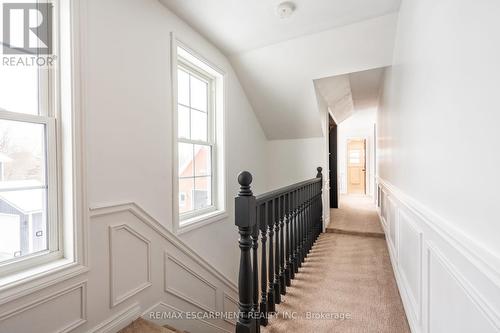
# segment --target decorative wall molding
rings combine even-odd
[[[217,287],[215,286],[201,275],[167,252],[165,250],[164,257],[164,281],[165,291],[199,308],[208,312],[212,311],[216,311],[216,307]],[[169,260],[176,265],[182,270],[191,276],[198,280],[208,288],[213,289],[213,305],[211,306],[202,303],[196,300],[192,297],[181,291],[169,285],[169,281],[168,276],[169,275],[167,267]]]
[[[64,333],[69,332],[86,323],[87,319],[87,280],[55,292],[39,297],[32,301],[15,309],[5,313],[0,314],[0,323],[10,318],[21,314],[27,311],[35,308],[72,292],[79,289],[80,291],[80,318],[76,320],[72,323],[58,330],[57,333]]]
[[[145,311],[143,312],[142,316],[144,319],[151,320],[150,313],[159,311],[156,308],[164,308],[167,310],[164,312],[186,313],[186,311],[181,310],[176,307],[162,301],[157,303]],[[206,333],[209,328],[217,332],[230,333],[233,332],[200,318],[193,318],[192,320],[200,323],[207,328],[202,331]],[[158,325],[163,325],[167,323],[162,321],[161,321]]]
[[[431,318],[449,316],[454,310],[448,306],[435,305],[431,312],[431,301],[437,297],[454,298],[462,301],[453,307],[460,307],[460,312],[474,313],[476,317],[461,320],[477,320],[477,326],[487,327],[485,331],[500,332],[500,301],[495,295],[500,295],[500,286],[496,264],[497,258],[458,230],[450,223],[439,218],[414,200],[405,195],[401,191],[382,179],[377,179],[381,194],[378,212],[386,234],[390,233],[391,224],[389,202],[395,205],[395,215],[399,216],[396,243],[392,248],[391,237],[387,237],[388,247],[397,282],[412,332],[434,333],[431,327]],[[449,295],[441,290],[442,294],[430,293],[431,288],[440,288],[432,284],[445,281],[452,279],[458,287],[446,291]],[[439,273],[431,272],[430,261],[431,257],[443,267]],[[435,281],[431,279],[431,274],[443,274]],[[484,326],[487,321],[491,325]]]
[[[120,312],[93,328],[88,331],[88,333],[112,333],[117,331],[125,327],[133,321],[141,316],[141,308],[139,303],[134,303],[133,305]]]
[[[135,216],[146,225],[154,230],[159,235],[168,241],[180,251],[182,252],[204,268],[213,275],[216,279],[221,281],[229,288],[236,293],[238,292],[236,283],[230,280],[182,241],[178,237],[168,230],[157,220],[150,215],[136,203],[132,202],[128,202],[124,203],[119,203],[90,207],[90,216],[93,217],[101,216],[123,212],[129,212]]]
[[[399,231],[398,248],[398,258],[402,258],[400,252],[401,252],[405,242],[401,242],[402,236],[402,228],[407,227],[412,230],[417,237],[417,251],[418,253],[416,258],[412,258],[417,262],[417,272],[422,272],[423,266],[423,234],[418,228],[410,219],[407,214],[400,210],[399,212],[400,224],[401,227]],[[422,279],[419,278],[417,283],[416,298],[410,289],[408,293],[407,293],[413,312],[418,323],[421,323],[422,317]],[[409,282],[410,278],[407,273],[402,267],[400,274],[404,285],[411,287]],[[399,265],[402,266],[403,262]]]
[[[114,307],[131,297],[152,285],[151,278],[151,242],[131,227],[125,224],[109,226],[109,247],[110,281],[110,306]],[[147,279],[142,283],[132,288],[128,291],[117,296],[116,287],[116,279],[118,279],[120,275],[115,272],[114,253],[114,242],[115,234],[121,230],[124,230],[146,244],[147,251],[145,260],[146,262],[146,273]]]
[[[239,311],[239,302],[234,298],[227,294],[228,293],[223,292],[223,312],[227,313],[235,311]],[[232,319],[224,318],[225,321],[231,324],[235,325],[236,323],[236,318],[230,318]],[[234,309],[228,309],[226,305],[226,301],[227,301],[234,304]]]
[[[456,228],[454,225],[428,209],[420,203],[407,195],[390,183],[378,177],[377,180],[379,185],[383,187],[388,195],[394,197],[409,211],[415,215],[428,227],[438,234],[459,251],[464,256],[487,275],[490,279],[494,280],[496,284],[500,286],[500,258],[485,248],[475,240],[472,239]]]
[[[473,303],[498,331],[500,331],[500,315],[492,308],[484,297],[480,295],[471,283],[458,271],[454,265],[438,248],[433,242],[427,242],[427,268],[428,266],[427,282],[428,286],[432,285],[430,264],[431,258],[435,258],[461,288],[466,295]],[[428,305],[428,318],[431,318],[431,307]],[[428,332],[432,331],[429,319],[428,324]],[[428,299],[431,297],[428,294]],[[429,288],[428,292],[430,292]]]

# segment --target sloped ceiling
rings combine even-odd
[[[394,37],[400,0],[317,0],[313,1],[295,0],[297,9],[290,19],[281,20],[274,14],[276,6],[280,1],[258,0],[253,1],[233,0],[159,0],[175,13],[185,20],[227,54],[268,139],[291,139],[323,136],[314,80],[338,75],[391,65]]]
[[[364,110],[378,107],[380,89],[383,79],[385,68],[374,69],[357,72],[314,80],[314,84],[321,98],[325,101],[337,124],[341,123],[355,113]]]
[[[323,136],[314,80],[391,65],[395,29],[398,15],[392,14],[351,25],[265,47],[229,57],[268,139],[291,139]],[[344,86],[342,91],[336,91],[330,93],[343,95],[347,93]],[[347,96],[343,103],[349,104]]]

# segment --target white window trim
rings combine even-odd
[[[58,202],[58,217],[59,229],[57,242],[59,251],[55,251],[56,255],[49,260],[35,263],[24,269],[0,277],[0,305],[84,273],[88,271],[87,258],[87,206],[85,181],[86,169],[85,171],[84,128],[82,112],[85,89],[82,84],[84,74],[81,68],[85,63],[85,59],[79,50],[85,50],[86,37],[82,34],[85,28],[80,26],[85,23],[86,8],[85,1],[77,0],[57,0],[60,10],[54,13],[54,17],[58,17],[57,24],[61,24],[60,33],[56,44],[66,46],[59,49],[58,59],[60,63],[66,70],[60,70],[61,75],[57,79],[55,84],[58,95],[49,104],[57,101],[57,105],[53,110],[58,113],[63,112],[67,115],[60,118],[61,126],[71,127],[73,131],[65,131],[57,134],[57,143],[48,143],[47,150],[57,146],[57,156],[61,156],[50,168],[57,170],[59,183],[57,184]],[[59,25],[54,24],[54,29],[59,29]]]
[[[227,82],[225,72],[208,61],[177,38],[175,34],[171,32],[171,75],[172,97],[172,131],[173,175],[172,180],[173,188],[172,217],[173,225],[172,227],[175,233],[180,234],[193,230],[211,223],[219,221],[228,217],[226,209],[227,205],[226,194],[226,166],[225,151],[226,143],[225,139],[226,127],[225,114]],[[217,197],[212,199],[215,206],[209,207],[205,210],[201,210],[191,217],[181,221],[179,213],[178,164],[178,140],[177,97],[177,69],[179,65],[179,56],[177,50],[180,47],[189,54],[190,59],[194,66],[206,69],[215,79],[214,86],[216,97],[214,109],[214,115],[209,117],[214,123],[208,127],[215,129],[216,133],[213,133],[214,139],[214,159],[212,162],[212,169],[213,195]]]

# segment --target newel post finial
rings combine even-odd
[[[317,168],[318,174],[317,172],[316,178],[322,178],[322,167],[318,166],[320,167],[317,167]]]
[[[238,196],[252,196],[253,194],[250,185],[252,182],[253,178],[250,172],[246,171],[243,171],[239,173],[238,178],[238,182],[240,185],[240,190],[238,194]]]

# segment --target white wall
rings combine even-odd
[[[157,1],[120,1],[89,1],[87,37],[88,41],[87,80],[87,103],[88,175],[89,203],[91,207],[104,205],[111,202],[136,202],[168,229],[172,229],[172,119],[170,59],[170,32],[174,32],[183,42],[227,73],[227,103],[226,107],[227,153],[227,190],[229,219],[184,234],[180,237],[232,279],[236,279],[238,249],[236,245],[237,235],[233,219],[233,198],[238,189],[236,179],[239,172],[245,168],[254,174],[254,187],[257,191],[266,185],[266,172],[264,164],[266,140],[243,91],[227,59],[214,47]],[[216,238],[220,240],[215,247],[207,240]]]
[[[87,172],[86,183],[89,211],[87,241],[89,271],[83,274],[63,276],[53,283],[43,280],[37,292],[25,291],[9,302],[0,293],[0,332],[27,332],[36,327],[38,332],[114,332],[129,321],[151,309],[158,311],[180,310],[187,311],[234,311],[237,307],[236,285],[239,256],[237,229],[234,224],[234,197],[238,191],[237,174],[245,168],[254,174],[253,188],[259,194],[266,186],[266,139],[234,72],[226,58],[213,46],[156,0],[81,0],[82,35],[85,42],[82,51],[83,105],[86,129],[84,142],[87,152]],[[184,43],[226,72],[227,200],[229,218],[180,235],[181,244],[168,230],[172,230],[172,117],[170,32],[174,32]],[[233,323],[220,319],[212,321],[188,321],[171,323],[180,328],[194,332],[234,331]]]
[[[375,161],[374,156],[374,127],[376,120],[376,109],[366,109],[362,110],[358,110],[350,117],[339,124],[338,125],[338,175],[340,187],[340,193],[347,193],[347,143],[349,139],[366,139],[366,190],[367,194],[372,196],[374,192],[374,165]]]
[[[268,175],[268,189],[274,189],[294,183],[316,177],[318,166],[324,167],[324,156],[323,149],[324,145],[323,138],[309,138],[307,139],[275,140],[268,141],[267,159]]]
[[[394,263],[405,277],[400,284],[403,296],[409,289],[409,314],[416,332],[465,332],[469,331],[496,332],[500,331],[500,251],[498,213],[500,175],[498,171],[500,160],[498,145],[500,141],[498,102],[498,78],[500,74],[500,48],[497,42],[500,37],[500,2],[487,0],[475,1],[430,0],[412,1],[403,0],[400,13],[392,69],[387,72],[381,111],[378,116],[379,133],[378,144],[379,167],[378,173],[393,211],[389,226],[394,229]],[[422,258],[422,263],[414,263],[416,258]]]

